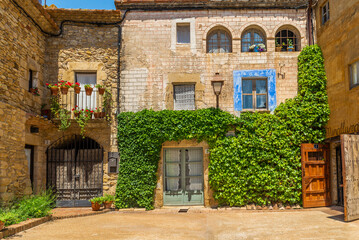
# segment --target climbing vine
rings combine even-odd
[[[329,118],[329,109],[327,99],[324,63],[320,48],[316,45],[304,48],[298,59],[298,83],[299,87],[298,96],[283,103],[275,110],[274,114],[262,113],[242,113],[240,118],[216,109],[204,109],[193,111],[158,111],[146,110],[136,113],[121,113],[118,117],[118,138],[120,157],[120,167],[116,193],[116,207],[120,208],[137,207],[153,208],[153,195],[157,181],[157,171],[162,145],[165,141],[189,139],[205,140],[209,143],[211,150],[209,170],[209,181],[216,200],[222,205],[240,206],[251,203],[262,205],[274,203],[282,203],[291,204],[300,203],[301,195],[301,181],[300,144],[306,142],[321,143],[325,137],[325,126]],[[225,137],[226,132],[233,125],[236,129],[236,137]]]

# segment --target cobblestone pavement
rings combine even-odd
[[[141,240],[150,239],[168,239],[172,240],[183,239],[189,240],[194,239],[286,239],[359,239],[359,222],[343,223],[343,213],[329,208],[320,208],[315,210],[267,211],[229,210],[208,211],[204,209],[197,211],[191,210],[187,213],[177,213],[177,210],[171,209],[158,210],[147,212],[140,211],[128,212],[113,212],[92,216],[52,221],[18,234],[8,239],[48,240],[67,239],[104,239],[108,240],[115,239],[137,239]]]

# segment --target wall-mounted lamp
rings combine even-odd
[[[282,68],[285,67],[285,64],[279,63],[280,70],[279,70],[278,74],[278,78],[282,77],[280,78],[285,79],[285,73],[282,72]]]
[[[214,80],[211,82],[213,87],[214,93],[216,96],[216,106],[218,110],[219,107],[219,95],[221,94],[223,83],[224,85],[224,81],[220,80]]]

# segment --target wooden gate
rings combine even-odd
[[[314,144],[301,144],[302,170],[302,183],[303,205],[304,208],[329,206],[331,203],[330,199],[329,172],[329,164],[330,158],[328,145]]]
[[[359,219],[359,135],[341,135],[342,159],[343,169],[342,167],[343,173],[344,199],[344,215],[345,221],[351,221]]]
[[[102,196],[103,178],[103,148],[95,141],[89,138],[83,138],[78,135],[71,135],[63,138],[51,145],[47,150],[47,186],[55,191],[57,195],[57,206],[62,207],[83,207],[92,205],[88,200],[94,197]]]

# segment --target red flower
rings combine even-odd
[[[91,110],[91,113],[95,112]]]
[[[81,110],[84,111],[84,109]]]
[[[74,83],[78,86],[80,86],[80,84],[78,82]]]
[[[46,86],[49,86],[49,83],[46,83]]]
[[[87,112],[90,110],[86,109],[86,113]]]
[[[76,105],[75,107],[77,108],[79,106]]]
[[[53,85],[56,86],[57,86],[57,84]]]
[[[74,108],[71,110],[74,111],[76,109]]]

